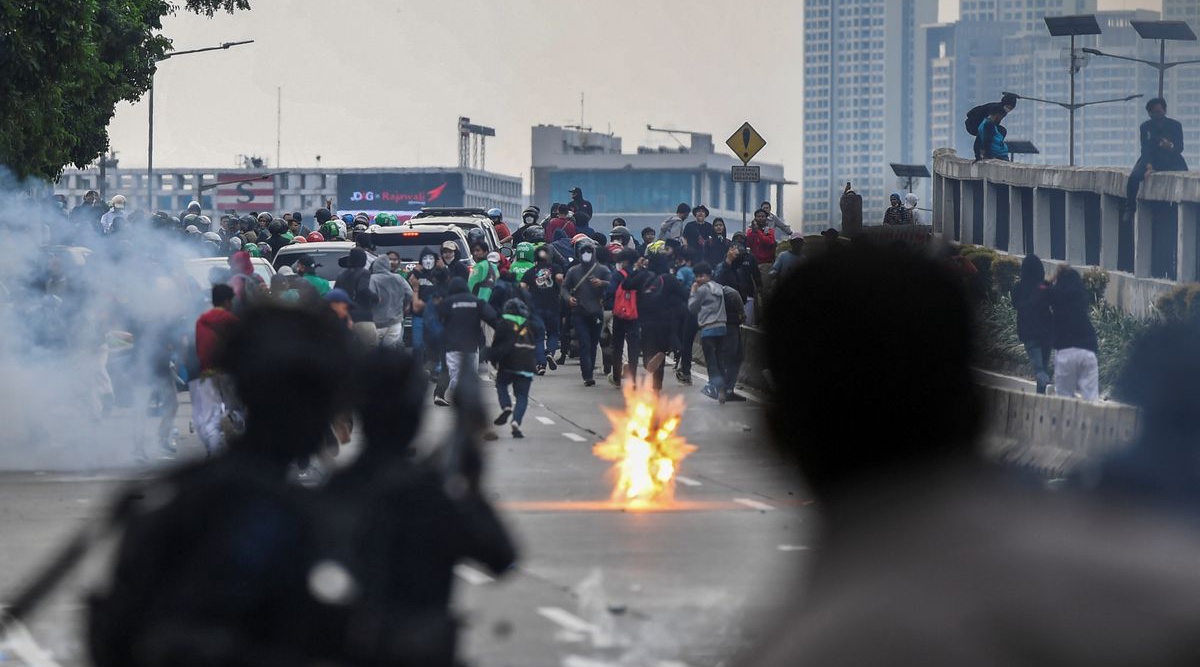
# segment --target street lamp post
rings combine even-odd
[[[1200,59],[1171,62],[1166,62],[1166,41],[1194,41],[1198,38],[1185,21],[1130,21],[1132,25],[1143,39],[1158,39],[1160,43],[1160,60],[1156,62],[1129,56],[1106,53],[1097,49],[1085,48],[1081,50],[1087,54],[1141,63],[1155,68],[1158,72],[1158,98],[1164,98],[1165,71],[1181,65],[1200,63]]]
[[[1075,112],[1079,109],[1095,105],[1129,101],[1143,97],[1141,93],[1118,98],[1076,103],[1072,94],[1072,102],[1054,101],[1030,97],[1005,91],[1003,95],[1013,95],[1019,99],[1060,106],[1070,112],[1069,133],[1069,165],[1074,167],[1075,161],[1074,131],[1075,121]]]
[[[153,177],[154,169],[153,165],[154,143],[154,85],[152,76],[151,83],[148,93],[148,143],[146,189],[147,200],[146,205],[147,214],[154,210],[153,194]],[[254,40],[243,40],[245,41],[226,42],[216,46],[180,51],[169,52],[158,58],[157,63],[173,57],[219,50],[226,50],[232,47],[253,43]]]

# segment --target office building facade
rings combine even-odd
[[[898,189],[889,162],[929,164],[932,149],[928,144],[929,97],[923,76],[925,47],[923,26],[936,22],[938,0],[805,0],[804,145],[803,208],[805,230],[809,233],[840,225],[839,196],[848,181],[864,199],[864,219],[869,223],[882,216],[888,194]]]

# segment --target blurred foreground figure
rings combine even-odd
[[[1114,501],[1139,504],[1155,510],[1176,514],[1194,521],[1200,514],[1200,325],[1193,322],[1161,325],[1148,333],[1133,346],[1118,386],[1121,400],[1140,407],[1139,436],[1134,444],[1102,463],[1093,481],[1097,490],[1112,497]]]
[[[147,485],[117,502],[117,520],[127,524],[108,591],[92,599],[88,627],[92,660],[100,667],[302,664],[301,643],[294,640],[297,623],[290,610],[307,608],[310,597],[308,582],[319,541],[306,491],[285,483],[289,463],[316,451],[343,394],[342,371],[350,365],[346,335],[330,317],[298,310],[252,308],[233,328],[215,364],[229,373],[248,412],[244,435],[231,441],[225,453]],[[278,398],[280,387],[305,387],[306,408],[300,411]]]
[[[303,634],[311,639],[333,630],[338,636],[326,646],[340,646],[340,655],[326,656],[352,664],[433,667],[454,666],[458,623],[450,609],[455,564],[469,558],[498,577],[516,562],[515,546],[479,488],[480,419],[464,420],[465,411],[481,409],[475,373],[462,380],[455,407],[460,416],[452,444],[429,460],[418,459],[412,445],[419,428],[428,382],[415,361],[402,351],[382,345],[368,354],[355,383],[359,395],[359,412],[366,444],[356,461],[331,479],[325,490],[326,541],[339,545],[331,560],[348,564],[357,585],[340,600],[324,600],[329,619],[319,612],[307,618],[312,627]]]
[[[782,665],[1048,665],[1128,666],[1200,664],[1200,571],[1195,567],[1200,545],[1191,534],[1158,517],[1123,508],[1086,505],[1070,494],[1054,495],[1011,484],[981,461],[976,442],[981,428],[980,403],[970,377],[971,312],[954,276],[941,266],[902,251],[856,246],[806,262],[781,284],[767,312],[769,367],[777,385],[769,416],[776,443],[797,462],[824,513],[825,523],[799,604],[742,664],[758,667]],[[918,350],[899,349],[891,341],[921,341]]]

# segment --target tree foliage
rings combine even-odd
[[[249,9],[248,0],[186,0],[182,5],[166,0],[0,0],[0,162],[20,177],[56,178],[66,165],[86,166],[107,150],[108,140],[107,126],[119,101],[136,101],[149,89],[158,60],[171,49],[171,41],[161,34],[163,16],[183,10],[211,17],[217,12]]]

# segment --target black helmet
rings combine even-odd
[[[513,298],[505,301],[503,308],[503,314],[510,315],[515,315],[527,318],[531,315],[526,303],[522,300],[518,298]]]
[[[480,228],[476,227],[468,230],[467,235],[468,246],[471,247],[477,244],[482,244],[487,245],[485,232]]]
[[[544,228],[539,225],[531,225],[525,229],[524,236],[524,241],[532,243],[545,243],[545,233]]]

